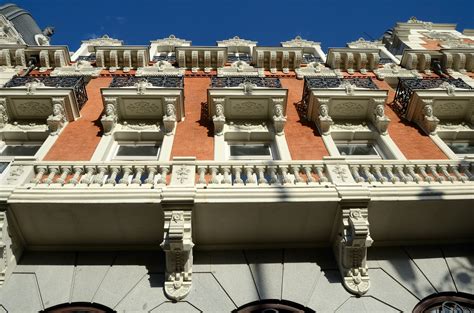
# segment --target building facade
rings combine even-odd
[[[107,36],[87,40],[73,53],[65,46],[50,44],[51,31],[40,32],[36,24],[26,30],[13,22],[17,6],[0,6],[0,166],[0,221],[2,260],[0,267],[0,310],[7,312],[268,312],[364,312],[456,310],[474,309],[474,226],[474,30],[456,31],[456,25],[425,22],[414,19],[396,25],[378,41],[355,40],[344,47],[322,51],[320,43],[297,37],[273,47],[258,46],[258,42],[235,37],[217,42],[215,46],[196,46],[173,35],[136,47]]]

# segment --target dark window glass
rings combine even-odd
[[[231,156],[235,157],[248,156],[271,156],[270,147],[268,144],[256,144],[252,145],[231,145],[230,148],[230,152]]]
[[[1,156],[34,156],[41,146],[37,145],[7,145],[4,150],[0,153]]]
[[[0,162],[0,173],[4,173],[3,172],[10,163],[8,162]]]
[[[463,142],[465,143],[459,142],[452,142],[454,143],[449,143],[447,144],[450,149],[456,154],[474,154],[474,143],[472,142]]]
[[[375,148],[373,144],[367,143],[369,144],[337,144],[337,148],[338,148],[340,154],[343,156],[350,155],[348,156],[357,155],[378,155]]]
[[[157,156],[159,150],[159,146],[145,145],[139,146],[141,145],[135,146],[120,145],[117,152],[117,156]]]

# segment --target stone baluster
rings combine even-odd
[[[263,166],[258,166],[256,167],[258,178],[258,182],[261,186],[262,185],[268,184],[268,182],[266,178],[265,177],[265,167]]]
[[[425,181],[429,183],[434,180],[433,179],[433,178],[427,174],[426,170],[426,166],[424,165],[417,165],[417,168],[423,179]]]
[[[462,164],[461,167],[463,174],[465,174],[469,180],[469,181],[473,181],[474,180],[474,176],[470,171],[470,165],[466,164]]]
[[[170,167],[168,166],[161,166],[160,169],[161,170],[160,173],[161,174],[159,180],[158,178],[157,184],[162,184],[166,185],[167,181],[167,177],[170,170]]]
[[[312,167],[309,165],[305,165],[303,168],[306,176],[307,178],[307,182],[309,183],[316,182],[316,181],[312,174]],[[319,177],[319,174],[318,175]]]
[[[381,165],[373,165],[372,168],[374,169],[376,177],[379,182],[384,183],[388,181],[388,178],[383,175],[381,171],[382,167]]]
[[[142,166],[135,166],[135,175],[132,180],[132,184],[136,184],[141,185],[142,183],[142,176],[144,171],[144,167]]]
[[[144,182],[147,184],[154,184],[154,179],[157,172],[157,167],[155,166],[147,166],[147,171],[148,175]]]
[[[108,170],[108,168],[104,166],[98,166],[98,174],[93,178],[92,183],[97,184],[98,184],[102,185],[103,183],[104,178]],[[115,180],[114,183],[115,185]]]
[[[442,176],[438,174],[438,170],[436,165],[430,165],[428,166],[429,170],[434,177],[435,180],[439,182],[445,181],[446,179]]]
[[[206,172],[207,166],[199,166],[197,167],[198,175],[198,184],[205,184],[207,183],[205,175],[206,175]]]
[[[360,177],[359,170],[359,165],[350,165],[350,168],[352,175],[356,182],[365,182],[365,180],[361,175]]]
[[[291,167],[291,171],[294,176],[295,180],[294,179],[295,183],[304,183],[304,181],[300,175],[300,166],[296,165],[292,165]]]
[[[84,170],[82,166],[75,166],[73,167],[74,173],[73,177],[69,180],[69,184],[74,184],[74,185],[78,184],[80,180],[80,176],[82,175],[83,171]]]
[[[388,179],[393,183],[396,183],[400,181],[400,178],[395,175],[394,176],[393,170],[393,166],[391,165],[384,165],[383,168],[387,174],[388,175]]]
[[[448,170],[448,166],[446,165],[440,165],[439,167],[442,173],[446,178],[448,180],[451,182],[454,182],[456,180],[454,176],[451,175]]]
[[[326,175],[325,174],[324,166],[322,165],[316,165],[315,167],[317,175],[318,175],[319,179],[319,183],[329,182],[327,181],[329,181]]]
[[[86,174],[81,177],[80,184],[86,184],[88,185],[92,182],[92,178],[95,173],[95,166],[86,166]]]
[[[49,167],[49,174],[47,178],[43,181],[44,183],[49,184],[53,183],[54,177],[56,176],[59,171],[59,167],[55,166],[51,166],[53,167]]]
[[[406,165],[407,170],[412,179],[411,181],[413,181],[417,183],[418,183],[423,180],[422,179],[415,171],[415,166],[413,165]]]
[[[106,180],[106,184],[116,185],[116,180],[117,176],[120,171],[120,167],[116,166],[111,166],[110,171],[110,175],[108,179]]]
[[[61,183],[59,184],[64,185],[68,175],[70,174],[71,170],[72,169],[68,166],[63,166],[59,168],[62,170],[61,176],[56,180],[56,183]]]
[[[243,167],[246,173],[246,179],[245,183],[248,184],[256,184],[256,181],[253,175],[253,167],[254,166],[248,165]]]
[[[129,177],[132,171],[132,166],[123,166],[123,175],[121,179],[119,180],[119,184],[124,184],[128,185],[129,183]]]
[[[38,166],[36,169],[36,174],[35,178],[31,180],[31,184],[32,183],[36,184],[41,183],[42,179],[45,174],[47,170],[48,169],[44,166]]]
[[[449,167],[453,173],[459,181],[465,182],[469,179],[467,177],[463,175],[459,172],[458,167],[457,165],[450,165]]]
[[[281,174],[283,184],[291,184],[292,182],[292,181],[289,176],[288,171],[288,167],[286,166],[279,166]]]
[[[223,173],[223,177],[222,184],[230,184],[232,183],[231,178],[231,168],[228,166],[224,166],[222,167]]]
[[[367,177],[367,181],[370,183],[376,182],[377,180],[373,174],[372,174],[370,170],[371,170],[370,165],[361,165],[362,170],[365,176]]]
[[[402,165],[396,165],[395,168],[396,173],[398,174],[401,180],[405,183],[411,182],[414,180],[412,176],[408,175],[405,174],[404,170],[404,166]]]
[[[235,176],[234,180],[234,184],[242,184],[244,183],[242,179],[241,178],[241,174],[242,168],[238,166],[234,166],[236,167],[232,167],[234,171],[234,176]]]
[[[217,179],[218,171],[218,166],[210,166],[209,169],[210,167],[211,178],[209,184],[218,184],[220,183],[218,177]]]
[[[278,177],[276,173],[276,167],[274,166],[268,166],[268,170],[270,177],[270,184],[278,184],[279,182]]]

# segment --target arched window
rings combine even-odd
[[[67,303],[54,306],[41,311],[43,313],[104,313],[117,312],[107,307],[96,303],[78,302],[71,303]]]
[[[415,307],[413,311],[415,313],[455,313],[474,312],[474,295],[458,292],[441,292],[429,296],[420,301]]]
[[[268,300],[264,300],[252,302],[244,305],[233,311],[233,313],[314,313],[315,311],[305,307],[297,303],[285,300],[274,300],[270,299]]]

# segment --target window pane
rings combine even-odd
[[[474,154],[474,143],[462,142],[455,142],[453,143],[449,143],[447,144],[448,146],[454,153],[459,154]]]
[[[159,146],[146,145],[140,146],[134,146],[120,145],[117,152],[117,156],[157,156],[159,150]]]
[[[4,173],[3,172],[9,164],[9,162],[0,162],[0,173]]]
[[[337,147],[341,155],[345,156],[346,155],[378,155],[375,148],[373,144],[367,143],[369,144],[337,144]]]
[[[34,156],[39,149],[41,147],[38,145],[7,145],[0,155],[5,156]]]
[[[233,156],[271,156],[270,148],[268,144],[263,144],[259,145],[255,144],[256,145],[231,145],[230,148],[230,155]]]

